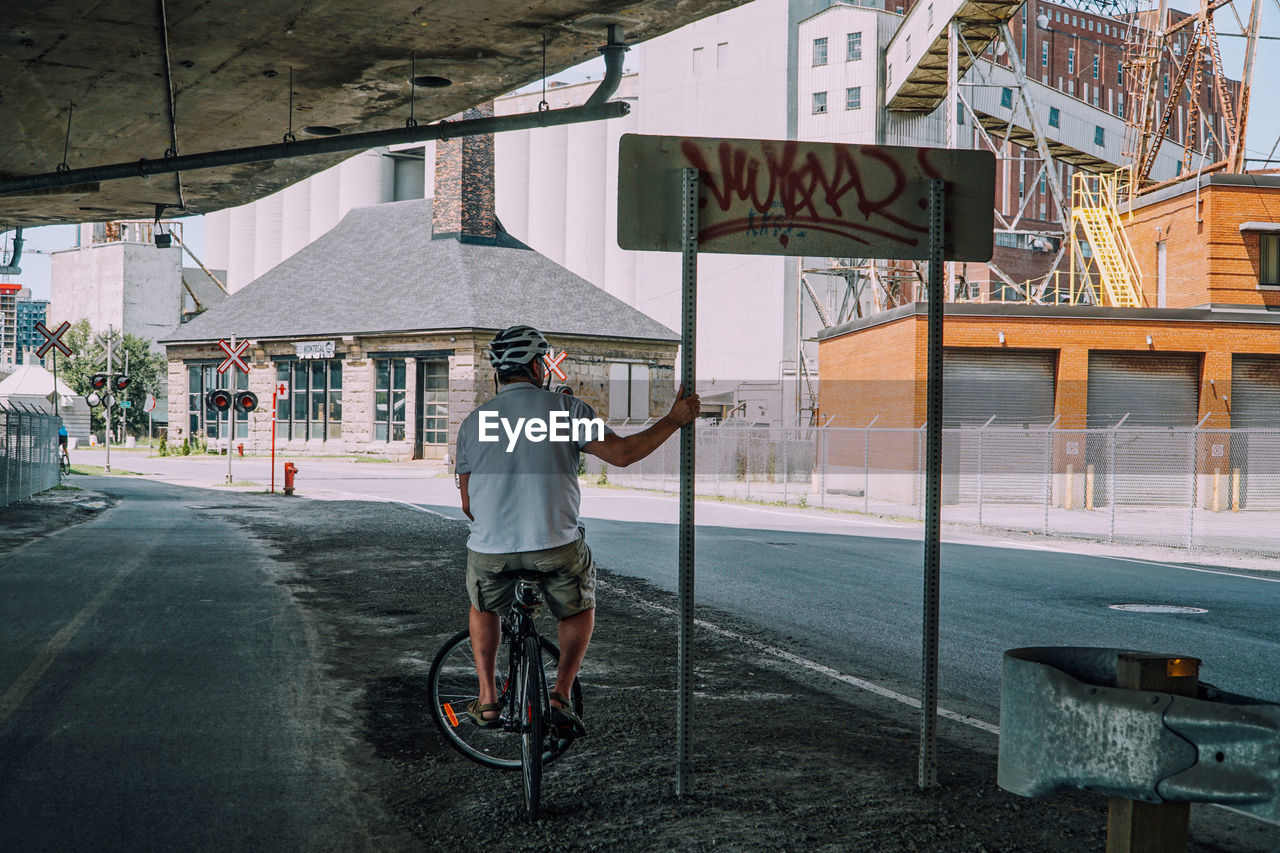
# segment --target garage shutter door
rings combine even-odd
[[[1123,427],[1115,434],[1114,457],[1107,448],[1108,435],[1101,433],[1089,436],[1089,462],[1095,465],[1097,481],[1115,485],[1115,503],[1135,505],[1179,505],[1189,500],[1193,452],[1185,431],[1197,424],[1200,359],[1199,354],[1167,353],[1116,353],[1096,352],[1090,354],[1087,393],[1088,425],[1093,428],[1110,428],[1124,419]],[[1115,473],[1109,480],[1107,468],[1114,459]],[[1176,427],[1184,432],[1169,432]]]
[[[944,355],[944,417],[943,500],[948,503],[977,501],[980,467],[984,501],[1020,503],[1043,500],[1043,470],[1045,454],[1045,429],[1054,419],[1056,351],[980,350],[948,347]],[[979,435],[977,430],[995,416],[994,422]]]
[[[1089,356],[1087,405],[1089,427],[1112,427],[1128,414],[1124,427],[1150,426],[1195,426],[1197,421],[1200,356],[1196,354],[1094,353]]]
[[[1241,469],[1242,486],[1245,508],[1266,509],[1280,506],[1280,356],[1236,356],[1232,361],[1231,420],[1233,428],[1247,432],[1233,432],[1231,444],[1232,465]]]
[[[995,415],[994,426],[1048,425],[1054,419],[1054,390],[1056,351],[1020,351],[947,348],[944,355],[944,426],[982,425]]]

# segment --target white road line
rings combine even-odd
[[[752,647],[766,654],[821,674],[854,687],[917,709],[921,706],[920,700],[897,692],[866,680],[842,673],[830,667],[807,659],[786,650],[775,647],[699,619],[694,621],[697,626],[716,634]],[[942,708],[937,710],[940,716],[992,734],[999,735],[999,727],[982,720]],[[674,609],[654,603],[619,589],[597,579],[597,586],[610,588],[615,593],[647,607],[672,616],[678,615]]]
[[[94,597],[64,626],[50,640],[40,651],[26,669],[0,699],[0,727],[14,713],[60,653],[74,637],[82,626],[93,617],[124,579],[139,565],[135,563],[119,570],[108,580]]]
[[[1074,550],[1068,551],[1053,547],[1028,543],[1022,543],[1011,540],[996,540],[1000,543],[1028,550],[1037,550],[1058,553],[1067,553],[1087,557],[1094,557],[1098,559],[1129,562],[1158,567],[1171,568],[1186,571],[1227,576],[1265,582],[1280,583],[1280,578],[1262,577],[1223,570],[1200,568],[1147,559],[1097,554]]]

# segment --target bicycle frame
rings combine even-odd
[[[512,607],[501,623],[502,642],[508,647],[508,675],[502,692],[505,697],[521,685],[520,674],[524,659],[525,638],[539,636],[533,618],[543,602],[541,590],[536,580],[520,579],[517,583]],[[519,718],[518,709],[523,703],[523,695],[513,695],[510,701],[504,702],[504,729],[508,731],[521,732],[527,723]]]

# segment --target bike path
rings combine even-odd
[[[119,499],[119,505],[86,522],[0,555],[0,781],[0,850],[343,850],[364,847],[336,755],[320,723],[318,693],[303,621],[287,593],[266,572],[266,559],[237,527],[197,508],[230,505],[224,496],[132,479],[97,477],[76,482]]]

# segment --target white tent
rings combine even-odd
[[[22,365],[0,382],[0,405],[21,405],[30,409],[54,413],[54,379],[52,373],[38,364]],[[59,379],[57,383],[57,413],[61,416],[69,434],[84,442],[89,441],[89,407],[85,399],[74,392],[66,383]]]

